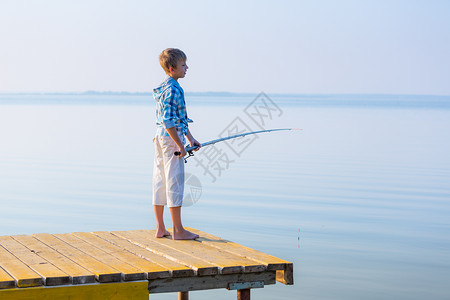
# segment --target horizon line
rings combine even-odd
[[[262,91],[257,93],[245,92],[210,91],[204,92],[199,92],[192,91],[184,93],[187,95],[202,96],[254,96],[262,93],[267,95],[280,96],[311,96],[316,95],[320,96],[333,95],[351,95],[355,96],[360,95],[367,95],[412,96],[426,96],[449,97],[450,94],[430,94],[396,93],[353,93],[349,92],[343,93],[269,93]],[[0,95],[90,95],[94,96],[99,95],[117,95],[140,96],[145,96],[152,95],[154,92],[147,91],[141,92],[119,91],[108,91],[86,90],[88,91],[76,92],[12,92],[0,91]]]

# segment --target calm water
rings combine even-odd
[[[187,170],[201,183],[201,195],[197,182],[187,188],[195,203],[183,209],[183,223],[294,262],[295,286],[278,284],[251,292],[259,299],[448,299],[450,271],[450,97],[404,96],[333,96],[271,97],[277,106],[259,107],[259,114],[254,114],[253,96],[192,96],[189,112],[194,122],[190,129],[200,141],[206,141],[244,127],[257,130],[263,119],[263,128],[297,127],[304,130],[260,135],[254,140],[241,140],[233,144],[221,144],[209,151],[205,148],[188,161]],[[23,95],[0,95],[0,202],[0,235],[155,228],[151,204],[152,137],[154,130],[154,106],[149,96]],[[191,292],[192,299],[234,299],[234,292],[225,290]],[[176,295],[153,295],[151,299],[173,299]]]

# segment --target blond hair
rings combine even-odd
[[[160,55],[159,57],[160,65],[168,75],[170,72],[170,68],[176,68],[177,65],[180,60],[185,61],[186,61],[187,57],[184,52],[178,49],[174,48],[166,48]]]

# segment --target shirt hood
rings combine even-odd
[[[182,89],[181,88],[179,84],[176,80],[169,76],[159,85],[159,86],[154,89],[153,90],[153,95],[155,100],[158,101],[160,100],[161,96],[169,87],[174,86],[178,88],[178,89]]]

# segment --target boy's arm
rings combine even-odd
[[[201,147],[201,145],[192,135],[189,129],[188,128],[186,135],[187,138],[190,143],[190,146],[197,146],[199,147],[195,150],[193,151],[198,151]]]
[[[172,139],[177,145],[181,154],[180,153],[180,158],[184,157],[187,153],[181,140],[178,135],[176,128],[177,127],[169,127],[171,128],[166,128],[166,130]]]

